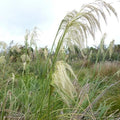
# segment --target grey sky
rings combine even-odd
[[[4,41],[9,42],[12,40],[19,43],[23,43],[24,39],[25,31],[26,29],[30,29],[30,30],[35,26],[39,27],[40,31],[41,31],[41,35],[39,44],[42,44],[39,46],[51,45],[55,35],[60,22],[67,12],[71,11],[74,9],[79,10],[81,5],[85,4],[83,3],[88,3],[88,0],[42,0],[0,0],[0,41]],[[120,24],[118,24],[116,18],[112,16],[113,17],[109,17],[108,23],[108,27],[105,27],[105,25],[103,25],[103,32],[105,32],[107,31],[109,35],[108,36],[109,41],[110,41],[114,38],[117,42],[115,42],[120,44],[120,33],[119,35],[120,28]],[[114,4],[114,6],[116,9],[118,13],[118,16],[120,16],[120,12],[119,7],[120,9],[120,4],[116,3],[118,4]],[[97,34],[98,36],[97,40],[101,34]],[[91,41],[90,44],[96,44]],[[108,1],[112,1],[116,2],[113,0],[105,0]],[[93,1],[95,0],[89,0],[89,2]],[[113,22],[114,20],[114,24]]]
[[[53,19],[53,9],[52,2],[49,1],[51,0],[0,0],[0,26],[5,28],[8,29],[9,32],[18,32],[14,30],[18,30],[19,32],[23,32],[26,30],[24,29],[29,29],[35,26],[40,24],[43,29],[46,29],[47,24],[48,26],[48,28],[51,23]]]

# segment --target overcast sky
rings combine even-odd
[[[37,43],[39,43],[39,46],[45,46],[47,45],[49,47],[51,45],[55,35],[60,22],[69,11],[76,10],[80,10],[81,5],[88,3],[88,0],[0,0],[0,41],[4,41],[7,43],[14,39],[15,43],[24,43],[24,37],[26,29],[32,30],[35,26],[39,28],[41,33],[39,39],[41,40]],[[90,39],[88,44],[90,45],[94,44],[94,45],[98,44],[101,37],[104,32],[106,32],[108,37],[107,38],[106,43],[108,43],[113,39],[115,39],[116,43],[119,44],[120,44],[120,24],[114,16],[110,16],[112,17],[108,17],[108,22],[107,27],[102,23],[103,33],[97,33],[96,36],[96,41],[94,42]],[[112,2],[113,2],[113,5],[117,12],[119,17],[120,17],[120,2],[115,2],[120,0],[107,0],[105,1]],[[95,1],[93,0],[89,0],[89,2]]]

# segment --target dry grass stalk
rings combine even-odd
[[[118,71],[120,67],[120,63],[118,62],[111,62],[107,61],[103,63],[97,63],[97,65],[95,65],[94,64],[93,69],[95,69],[95,74],[97,75],[104,76],[102,77],[106,76],[113,75]]]

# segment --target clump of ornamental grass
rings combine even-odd
[[[78,47],[80,50],[83,57],[85,57],[85,56],[82,50],[85,46],[86,43],[87,45],[87,41],[88,35],[91,35],[94,40],[95,38],[95,33],[97,29],[101,31],[101,26],[99,20],[100,22],[100,17],[102,17],[106,24],[107,20],[106,15],[106,10],[110,15],[112,11],[112,13],[117,17],[117,14],[115,10],[110,4],[105,2],[105,1],[98,0],[98,1],[84,5],[81,7],[80,11],[73,10],[73,11],[68,13],[61,22],[60,24],[57,32],[51,49],[51,54],[54,50],[54,47],[56,47],[55,52],[53,63],[53,67],[55,63],[59,54],[61,48],[62,50],[63,46],[67,46],[71,51],[74,51],[74,45]],[[57,42],[57,47],[55,46],[56,44]]]
[[[61,62],[57,65],[57,59],[59,55],[60,51],[63,47],[63,46],[67,46],[72,51],[74,50],[73,46],[75,45],[80,49],[81,53],[85,59],[85,56],[82,50],[87,42],[88,35],[91,35],[95,40],[95,33],[97,29],[101,30],[100,23],[100,19],[98,19],[102,16],[103,19],[106,23],[106,10],[110,15],[111,11],[117,18],[117,14],[115,10],[110,4],[100,0],[93,2],[87,5],[83,5],[79,11],[74,10],[74,11],[68,13],[61,22],[55,37],[51,51],[52,54],[54,50],[54,46],[56,48],[55,51],[54,57],[52,63],[52,69],[56,68],[55,69],[54,73],[52,75],[52,80],[51,85],[56,89],[58,93],[62,98],[67,105],[71,104],[69,103],[70,99],[68,98],[74,99],[73,92],[74,94],[74,88],[69,79],[66,72],[65,71],[65,66],[62,65]],[[69,85],[70,86],[72,87],[70,89]],[[56,44],[57,42],[57,46],[55,46]],[[67,86],[68,84],[69,86]],[[68,91],[69,90],[71,91]]]
[[[70,73],[76,81],[77,79],[71,67],[66,63],[62,61],[57,61],[55,65],[55,70],[53,74],[52,73],[52,77],[51,86],[53,86],[57,92],[61,97],[65,103],[69,106],[71,102],[71,100],[74,101],[74,97],[76,96],[76,91],[75,86],[74,86],[72,81],[68,73],[69,71]]]
[[[44,52],[44,54],[45,60],[46,60],[48,56],[48,51],[46,47],[43,52]]]
[[[80,10],[80,11],[73,10],[73,11],[68,13],[61,22],[56,35],[53,45],[54,46],[56,41],[58,40],[58,42],[56,50],[56,54],[58,54],[60,47],[64,46],[62,45],[68,46],[71,50],[72,52],[74,49],[74,45],[78,46],[83,56],[84,57],[85,57],[82,51],[82,49],[86,46],[84,45],[88,43],[87,42],[88,35],[91,35],[94,40],[95,38],[95,33],[97,29],[101,31],[101,26],[99,21],[101,16],[105,22],[107,22],[106,15],[106,10],[110,15],[111,11],[117,18],[117,14],[115,10],[110,4],[103,1],[99,0],[92,3],[85,5],[82,6]]]
[[[77,79],[73,71],[70,66],[66,63],[62,61],[57,61],[58,56],[61,48],[65,45],[67,44],[72,50],[73,44],[76,45],[80,48],[81,52],[85,42],[87,43],[87,38],[89,33],[94,39],[95,35],[95,32],[98,28],[100,31],[100,25],[99,21],[100,21],[99,17],[103,16],[102,17],[106,23],[106,14],[105,16],[106,11],[110,14],[112,11],[117,17],[117,14],[112,6],[104,1],[99,0],[95,2],[87,5],[82,6],[81,10],[79,11],[73,11],[67,14],[63,20],[62,20],[56,35],[55,40],[53,44],[52,50],[51,54],[52,54],[54,50],[55,50],[55,53],[52,60],[52,64],[49,68],[48,65],[50,64],[45,65],[44,70],[46,66],[50,69],[50,75],[49,73],[49,69],[48,69],[47,73],[45,70],[46,75],[42,80],[40,75],[36,75],[40,77],[40,80],[36,78],[27,75],[19,77],[19,82],[18,87],[14,88],[14,94],[11,98],[15,97],[15,99],[13,103],[14,105],[12,110],[17,111],[19,111],[24,114],[25,119],[43,119],[52,120],[57,119],[56,117],[58,114],[64,117],[65,116],[67,120],[72,115],[71,111],[76,114],[78,114],[78,118],[84,119],[88,112],[90,111],[91,117],[89,117],[95,119],[94,114],[92,108],[95,103],[102,97],[105,92],[101,94],[92,102],[89,96],[89,92],[91,92],[92,90],[91,96],[95,91],[95,89],[89,89],[90,85],[86,84],[81,91],[82,93],[79,94],[80,102],[78,101],[75,103],[75,110],[77,105],[77,113],[72,107],[72,111],[70,108],[64,112],[58,113],[54,115],[56,116],[49,115],[50,114],[54,112],[55,111],[52,111],[54,106],[56,111],[58,110],[59,112],[59,107],[63,109],[66,105],[70,106],[75,100],[77,92],[73,83],[77,83]],[[65,102],[61,104],[63,105],[57,103],[57,102],[56,95],[53,94],[53,96],[49,95],[48,91],[50,91],[49,85],[50,87],[51,85],[54,89],[62,99]],[[30,35],[29,30],[25,37],[25,41],[26,53],[27,56],[27,47],[32,45],[33,43],[28,44],[28,42]],[[86,99],[87,99],[87,103],[84,108],[82,115],[81,117],[81,111],[80,109]],[[56,107],[54,104],[50,106],[51,105],[46,105],[53,101],[52,100],[56,102],[57,104]],[[57,47],[53,45],[55,45],[56,40],[59,40],[57,46]],[[35,34],[32,34],[31,40],[33,40]],[[39,65],[38,63],[36,68],[40,69]],[[49,64],[49,61],[50,56],[47,59]],[[67,111],[68,111],[68,114],[63,114]],[[57,48],[53,50],[53,46]],[[88,106],[85,110],[85,108],[88,104]],[[77,103],[78,102],[80,104],[78,105]],[[48,115],[47,114],[47,109],[48,111]],[[50,98],[51,96],[51,100],[50,102]],[[71,118],[74,118],[74,114],[73,117]],[[39,63],[39,61],[36,62]],[[97,86],[96,89],[98,88]],[[60,101],[61,103],[61,98]]]

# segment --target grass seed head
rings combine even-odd
[[[38,38],[38,34],[37,29],[39,28],[35,27],[34,28],[30,35],[31,39],[30,37],[30,46],[34,45],[36,47],[37,46],[36,41]]]
[[[112,40],[109,45],[108,49],[109,51],[109,53],[110,59],[113,53],[114,41],[115,40]]]
[[[21,56],[22,62],[30,62],[31,60],[29,56],[25,54],[24,54]]]
[[[106,37],[106,33],[104,33],[104,35],[102,37],[100,44],[100,49],[101,53],[104,53],[104,42]]]
[[[55,87],[58,93],[67,105],[69,105],[70,99],[73,100],[74,100],[74,95],[75,97],[76,92],[75,88],[72,82],[70,77],[69,76],[67,72],[67,70],[71,73],[72,77],[73,75],[75,79],[77,79],[71,67],[66,63],[62,61],[57,61],[55,67],[55,71],[52,76],[52,80],[51,85]]]

